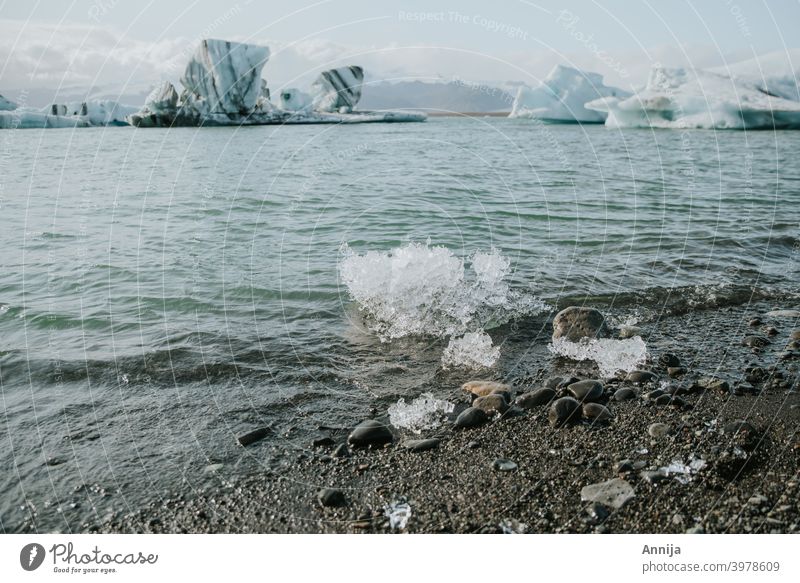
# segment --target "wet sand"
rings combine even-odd
[[[331,437],[301,451],[282,450],[279,444],[264,442],[247,446],[264,450],[265,471],[226,484],[222,479],[216,492],[190,497],[175,493],[149,506],[100,524],[86,525],[88,532],[210,532],[473,533],[477,532],[580,533],[791,533],[800,531],[800,476],[798,472],[800,413],[797,349],[785,349],[799,323],[796,316],[765,316],[773,308],[797,308],[762,302],[662,317],[638,324],[651,354],[647,367],[659,376],[652,386],[639,386],[618,378],[604,381],[606,398],[625,385],[637,392],[638,398],[622,402],[603,399],[615,417],[609,424],[582,422],[553,429],[547,420],[547,405],[494,420],[474,429],[454,429],[448,424],[419,436],[395,430],[393,443],[376,449],[347,449],[346,458],[334,454],[346,440],[350,428],[318,429],[318,438]],[[552,376],[596,377],[594,366],[553,357],[545,348],[552,329],[547,319],[509,337],[497,379],[511,384],[517,394],[534,389]],[[581,500],[582,487],[620,477],[632,487],[634,496],[619,509]],[[685,389],[682,406],[657,404],[644,396],[663,382]],[[451,393],[439,396],[468,407],[470,400],[459,384],[474,377],[450,373],[439,380]],[[405,528],[393,530],[385,513],[386,505],[406,501],[412,511]],[[701,458],[704,467],[689,475],[650,475],[676,461],[686,464]],[[664,352],[676,354],[688,373],[674,380],[657,361]],[[414,453],[401,446],[407,438],[440,437],[439,448]],[[317,499],[321,488],[338,488],[344,496],[343,506],[323,507]],[[741,344],[746,334],[763,336],[771,342],[759,350]],[[712,374],[728,383],[727,387],[701,389],[697,381]],[[654,439],[647,430],[654,423],[667,424],[667,434]],[[501,472],[494,466],[497,459],[513,460],[516,469]],[[745,420],[752,428],[736,432],[731,423]],[[375,419],[386,421],[385,409],[376,411]]]

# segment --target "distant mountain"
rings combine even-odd
[[[485,85],[456,81],[446,82],[372,82],[364,85],[362,98],[358,105],[359,109],[421,109],[430,113],[443,112],[487,112],[510,111],[514,100],[513,96],[503,89]]]

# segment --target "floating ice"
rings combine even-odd
[[[442,355],[442,365],[445,369],[458,366],[473,369],[490,368],[496,363],[500,355],[500,348],[493,346],[491,337],[483,331],[468,333],[458,338],[451,338]]]
[[[363,69],[358,66],[348,66],[329,70],[322,72],[312,86],[314,109],[323,112],[334,112],[349,113],[354,109],[361,97],[364,74]]]
[[[579,361],[592,360],[597,364],[601,375],[606,378],[612,377],[619,371],[630,372],[638,368],[645,363],[648,354],[646,344],[640,336],[636,336],[626,339],[620,339],[586,338],[576,343],[562,338],[554,340],[548,347],[551,352],[557,355]]]
[[[762,88],[750,82],[707,71],[654,67],[651,71],[646,87],[630,98],[608,97],[595,100],[585,104],[588,109],[609,113],[605,124],[610,127],[642,127],[732,129],[785,129],[800,128],[800,103],[769,94]]]
[[[407,404],[403,398],[388,408],[390,423],[397,428],[407,429],[418,434],[425,430],[436,428],[442,423],[447,414],[452,413],[455,405],[445,400],[436,399],[431,393],[426,393]]]
[[[461,335],[505,322],[516,316],[540,312],[544,307],[541,301],[510,289],[507,279],[510,269],[510,261],[495,250],[474,253],[466,262],[444,247],[417,243],[409,244],[386,252],[370,251],[362,255],[354,254],[345,243],[342,248],[342,259],[339,266],[340,275],[351,296],[369,317],[371,327],[383,341],[414,335],[428,335],[438,337]]]
[[[312,105],[312,98],[310,95],[295,88],[289,88],[281,91],[279,105],[281,109],[294,112],[311,110]]]
[[[412,514],[411,506],[407,503],[405,499],[401,498],[385,506],[384,511],[385,516],[389,518],[390,527],[394,530],[404,530]]]
[[[607,113],[585,108],[586,103],[603,97],[630,97],[630,93],[619,88],[605,86],[602,75],[559,65],[556,65],[542,82],[534,88],[520,86],[509,117],[516,118],[532,118],[561,123],[603,123]]]
[[[783,49],[740,62],[712,69],[713,72],[729,76],[735,79],[755,85],[760,89],[773,95],[794,101],[800,101],[800,86],[797,81],[800,77],[800,49]]]
[[[18,107],[17,104],[0,95],[0,111],[8,111],[16,109]]]

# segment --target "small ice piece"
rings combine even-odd
[[[385,506],[384,511],[385,516],[389,518],[390,527],[394,530],[404,530],[412,514],[412,510],[411,507],[403,497]]]
[[[593,360],[597,365],[601,375],[606,378],[612,377],[619,371],[630,372],[639,368],[645,363],[648,355],[646,344],[640,336],[635,336],[627,339],[585,338],[578,342],[572,342],[563,338],[554,340],[548,347],[551,353],[578,361]]]
[[[454,411],[454,404],[444,400],[437,399],[430,393],[425,393],[408,404],[403,398],[388,408],[388,412],[391,425],[398,428],[407,429],[417,434],[425,430],[433,429],[440,425],[446,416]]]
[[[659,469],[668,476],[672,476],[683,485],[689,483],[694,475],[706,466],[707,462],[701,458],[692,457],[687,465],[680,460],[674,460],[668,465]]]
[[[459,366],[471,369],[491,368],[500,357],[500,348],[493,346],[491,337],[483,331],[468,333],[459,338],[452,338],[442,354],[442,366],[446,369]]]
[[[604,482],[588,485],[581,489],[581,500],[585,502],[597,502],[614,509],[618,509],[635,496],[634,488],[627,482],[619,478],[614,478]]]
[[[515,519],[507,519],[500,522],[498,526],[501,530],[503,534],[526,534],[528,527],[528,525],[519,521]]]

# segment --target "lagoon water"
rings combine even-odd
[[[381,269],[408,284],[402,293],[424,294],[440,272],[425,267],[427,245],[445,247],[468,264],[476,252],[494,253],[509,261],[506,282],[514,296],[554,306],[584,301],[632,320],[758,298],[795,296],[800,278],[800,132],[616,131],[597,126],[547,125],[497,118],[434,118],[423,124],[138,130],[130,128],[7,131],[0,135],[0,456],[0,530],[78,531],[161,496],[223,486],[237,475],[289,463],[320,426],[343,427],[382,411],[398,399],[446,390],[440,360],[447,338],[418,333],[383,343],[341,279],[340,264],[346,252],[388,251],[419,243],[402,269],[380,264],[360,275],[367,281]],[[547,312],[511,312],[501,318],[514,324],[494,330],[495,345],[541,323]],[[260,425],[272,428],[267,440],[243,450],[235,436]],[[506,363],[487,375],[514,375]]]

